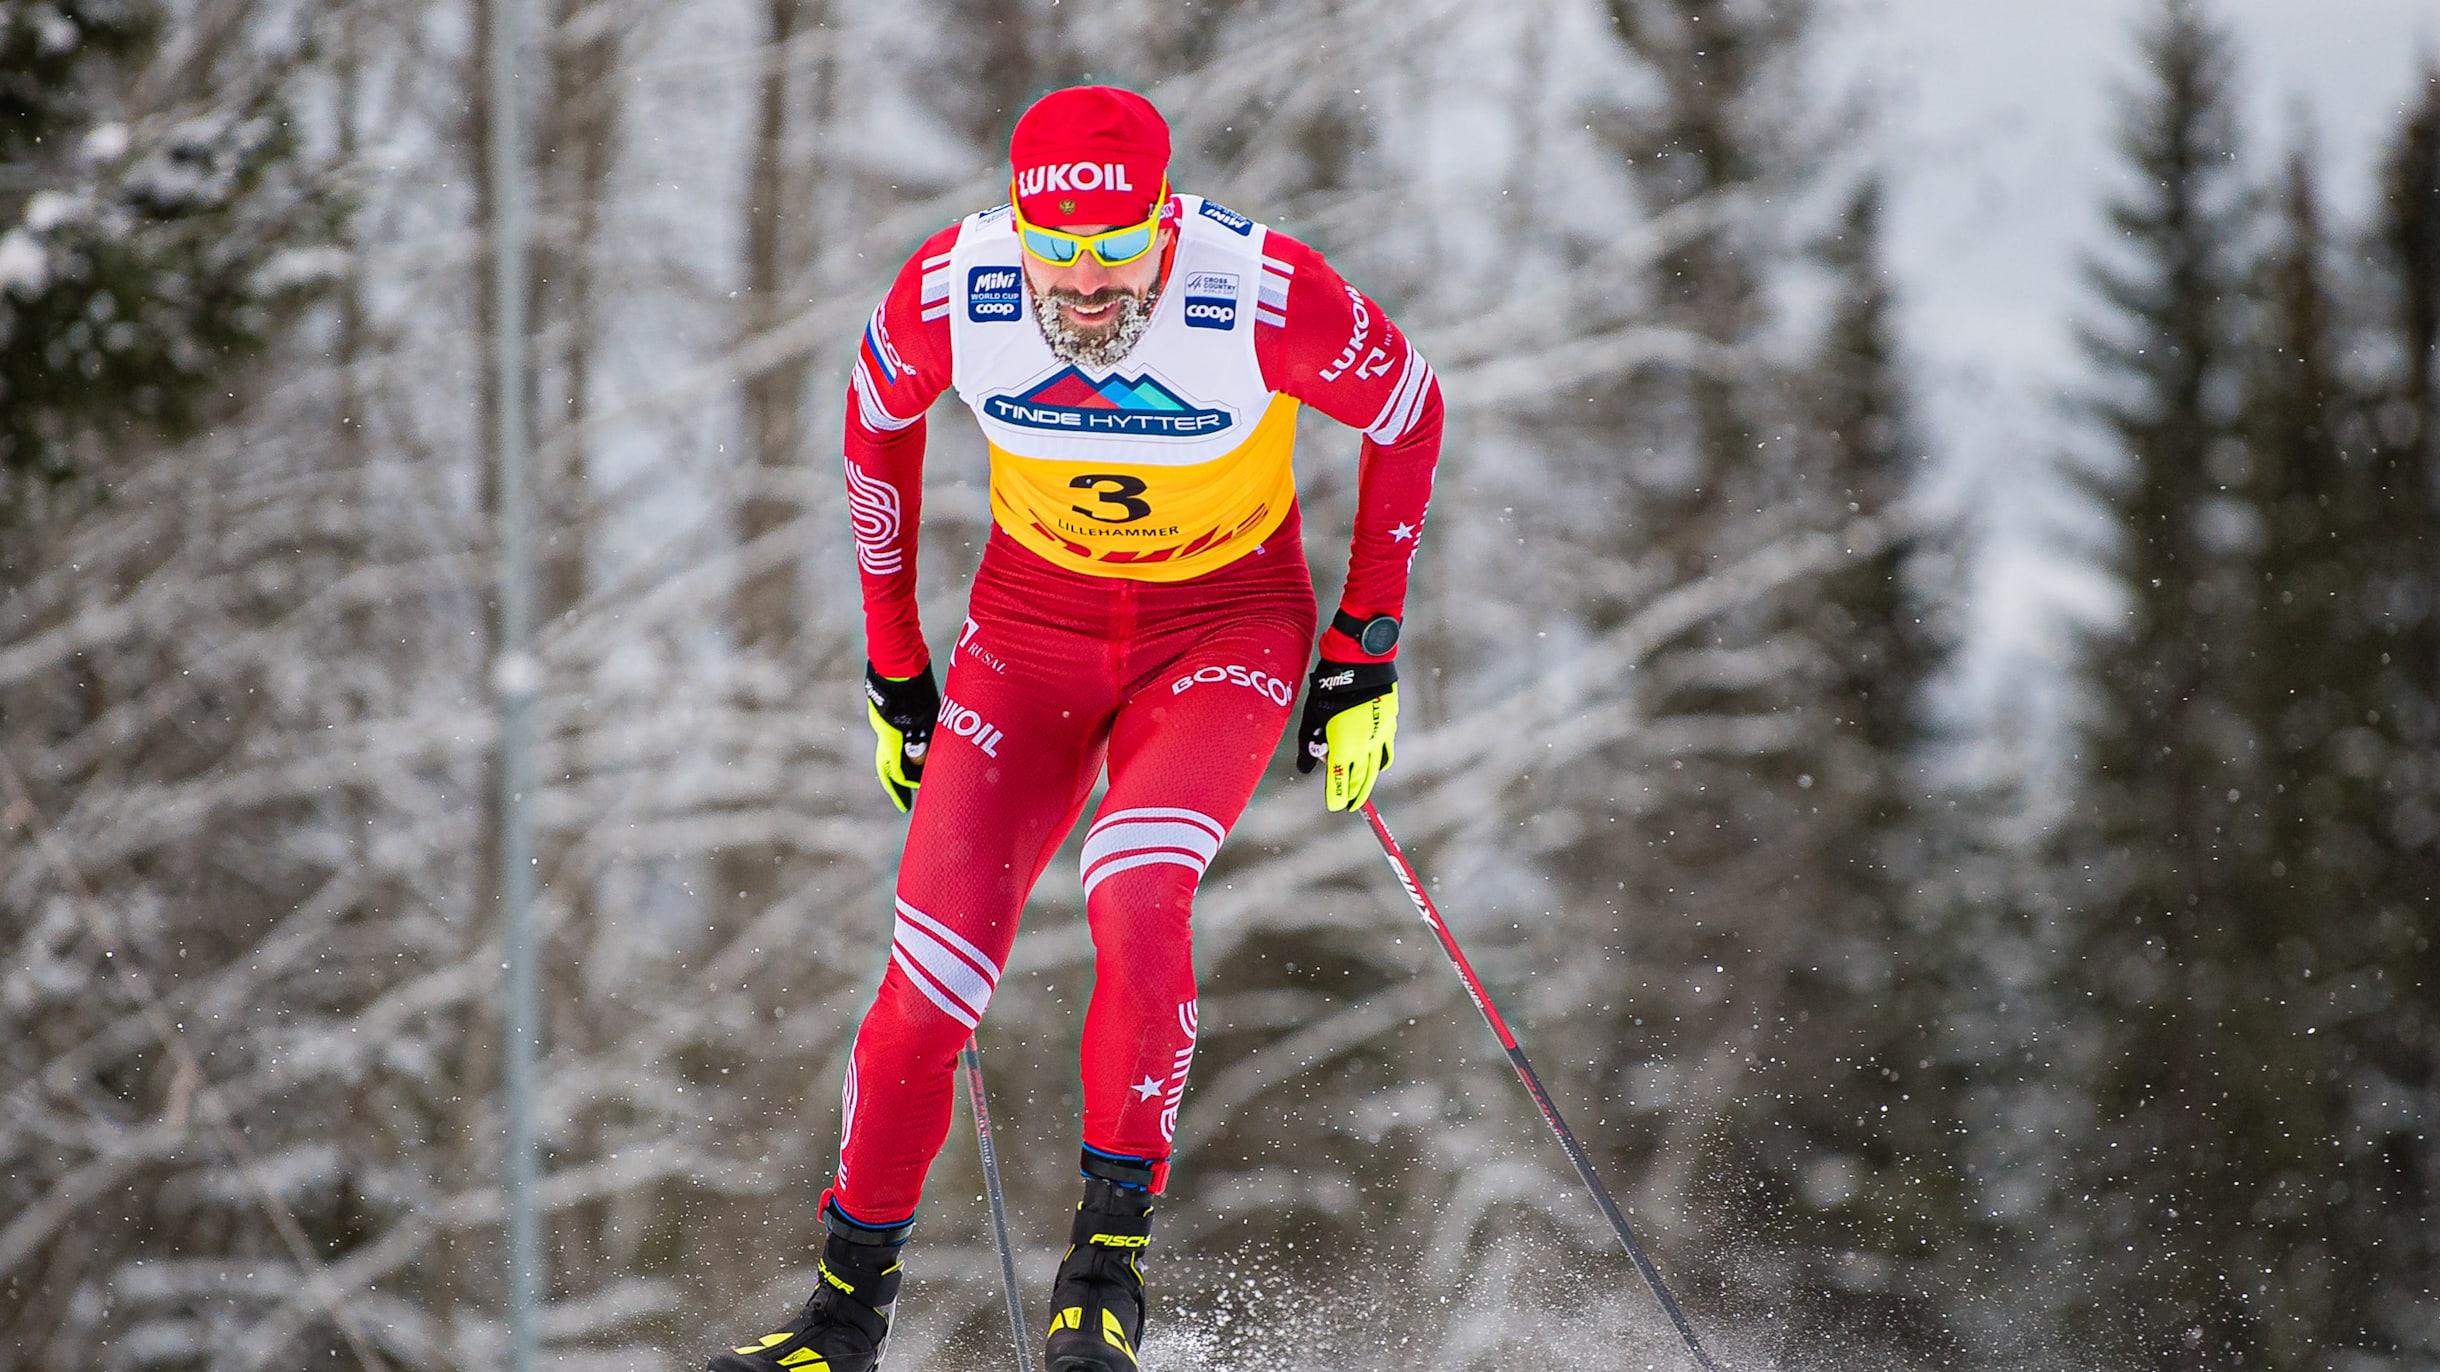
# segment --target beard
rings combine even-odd
[[[1161,292],[1157,284],[1138,295],[1110,285],[1088,296],[1060,287],[1037,293],[1035,300],[1036,318],[1045,342],[1056,356],[1070,364],[1098,369],[1111,367],[1127,356],[1149,326]],[[1072,324],[1062,312],[1062,305],[1093,308],[1115,301],[1118,305],[1107,321],[1089,329]]]

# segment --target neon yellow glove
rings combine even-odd
[[[940,696],[931,666],[911,678],[884,678],[868,661],[865,679],[869,720],[877,736],[876,769],[886,793],[901,813],[909,811],[921,781],[924,761],[940,708]]]
[[[1301,746],[1296,768],[1303,774],[1326,761],[1324,804],[1329,811],[1351,810],[1364,805],[1381,773],[1392,764],[1398,712],[1394,663],[1346,664],[1323,659],[1310,677],[1299,734]]]

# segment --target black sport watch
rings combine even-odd
[[[1341,607],[1333,614],[1332,627],[1354,641],[1367,655],[1377,657],[1390,652],[1398,642],[1401,624],[1397,617],[1386,614],[1360,620]]]

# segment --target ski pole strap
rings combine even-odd
[[[1101,1178],[1121,1185],[1150,1190],[1155,1182],[1157,1164],[1155,1160],[1138,1159],[1102,1153],[1086,1145],[1081,1151],[1080,1172],[1086,1178]]]

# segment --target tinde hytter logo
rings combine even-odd
[[[1006,322],[1020,319],[1023,311],[1023,289],[1019,269],[1012,266],[980,266],[969,270],[968,309],[970,319],[975,322]]]
[[[999,422],[1029,429],[1123,435],[1142,438],[1196,438],[1224,431],[1235,421],[1231,410],[1195,406],[1155,377],[1114,375],[1096,383],[1072,365],[1016,395],[990,395],[983,401],[984,414]]]

